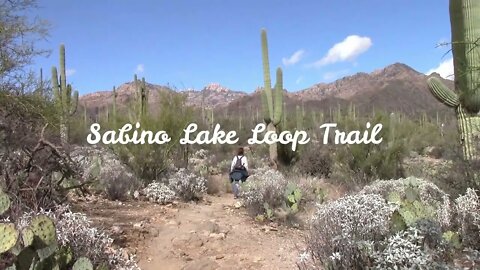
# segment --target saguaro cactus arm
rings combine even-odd
[[[282,69],[277,67],[276,76],[275,99],[274,106],[274,115],[272,120],[274,125],[276,126],[280,123],[282,119],[283,105],[283,76]]]
[[[447,106],[456,108],[459,104],[460,103],[458,95],[451,90],[445,85],[437,78],[433,77],[432,77],[427,80],[427,81],[429,88],[432,93],[436,98]]]
[[[68,99],[69,101],[69,105],[68,107],[70,116],[74,115],[78,107],[79,94],[78,91],[73,91],[73,96],[74,97]],[[72,88],[71,85],[68,85],[67,87],[68,91],[70,94],[70,96],[72,92]],[[73,98],[73,101],[72,99]]]
[[[58,76],[56,67],[52,67],[52,71],[51,69],[52,75],[51,81],[54,97],[56,101],[61,101],[62,97],[61,94],[59,87]],[[57,105],[60,105],[60,103],[57,103]]]
[[[273,120],[274,115],[273,98],[271,86],[270,68],[269,64],[268,47],[268,43],[266,30],[262,28],[261,35],[262,57],[263,68],[264,82],[264,91],[266,107],[268,109],[268,113],[265,117],[265,121],[268,123]]]

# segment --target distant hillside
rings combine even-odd
[[[285,92],[285,105],[289,111],[300,105],[304,106],[306,110],[322,110],[326,112],[331,108],[344,107],[352,103],[361,112],[371,112],[373,108],[390,112],[400,111],[410,115],[416,115],[423,112],[433,116],[437,112],[443,114],[451,112],[431,95],[426,82],[428,76],[416,71],[405,64],[397,63],[370,73],[360,73],[342,78],[332,83],[320,83],[306,89],[296,92]],[[187,104],[198,107],[212,108],[217,111],[254,114],[261,113],[261,98],[259,89],[250,94],[229,89],[216,83],[212,83],[200,90],[190,90],[176,92],[187,96]],[[86,105],[90,113],[96,114],[112,104],[112,91],[102,91],[81,96],[80,103]],[[134,98],[135,88],[133,82],[129,82],[117,87],[118,95],[117,101],[119,108],[125,107],[128,102]],[[149,103],[154,105],[159,103],[159,93],[163,91],[175,92],[175,91],[167,87],[146,83],[149,90]],[[453,81],[443,80],[449,85],[453,88]]]

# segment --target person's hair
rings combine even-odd
[[[244,155],[244,148],[243,147],[239,147],[237,150],[237,155]]]

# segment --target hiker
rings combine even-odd
[[[234,196],[234,198],[238,198],[239,194],[239,191],[240,183],[245,182],[248,177],[248,163],[247,159],[244,155],[244,149],[245,148],[241,147],[237,149],[237,154],[233,159],[231,164],[230,173],[230,181],[232,185],[232,189]]]

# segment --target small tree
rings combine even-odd
[[[37,19],[31,20],[25,15],[26,11],[31,10],[36,8],[36,0],[0,0],[0,90],[18,93],[22,93],[35,90],[37,82],[34,75],[25,68],[31,64],[34,57],[47,54],[49,52],[36,47],[36,42],[45,38],[48,28],[46,21]]]

